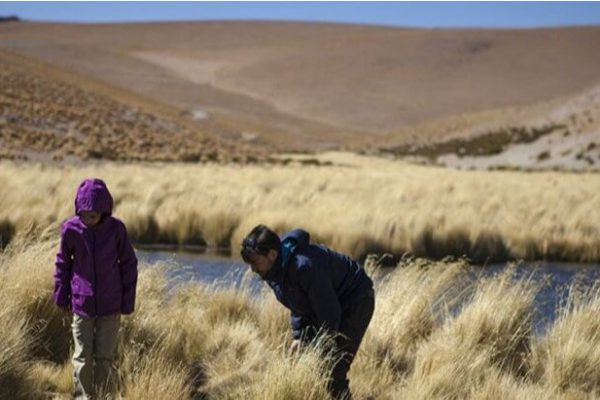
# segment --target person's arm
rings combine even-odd
[[[54,279],[55,284],[53,298],[56,305],[64,309],[69,309],[71,301],[71,282],[73,262],[73,249],[70,243],[69,236],[67,229],[63,226],[61,229],[61,238],[59,250],[56,256]]]
[[[341,307],[333,286],[330,275],[327,270],[319,265],[316,265],[309,260],[305,260],[304,264],[300,269],[300,283],[308,295],[312,309],[316,316],[318,325],[317,328],[322,328],[329,331],[338,332],[341,321]]]
[[[129,314],[133,312],[135,307],[135,303],[137,279],[138,274],[137,267],[138,261],[132,246],[129,240],[126,228],[123,224],[122,226],[121,237],[119,241],[119,259],[122,289],[122,293],[121,314]]]

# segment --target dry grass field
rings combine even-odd
[[[529,280],[515,280],[510,268],[498,275],[473,281],[465,279],[466,265],[463,261],[433,262],[417,259],[402,261],[396,269],[385,277],[377,279],[375,315],[351,372],[351,386],[357,399],[488,399],[507,398],[530,399],[591,399],[600,396],[599,354],[600,338],[597,314],[600,310],[600,293],[597,287],[580,290],[572,286],[569,302],[559,308],[559,317],[540,335],[533,334],[533,299],[541,285]],[[322,355],[319,344],[294,356],[285,352],[290,340],[288,316],[270,292],[251,297],[245,290],[217,289],[198,282],[180,284],[177,290],[168,294],[170,285],[165,278],[165,265],[141,265],[136,312],[123,320],[118,361],[121,398],[132,400],[152,398],[201,399],[325,399],[326,366],[330,359]],[[3,305],[0,317],[0,398],[25,399],[69,398],[72,388],[71,378],[69,316],[51,304],[53,260],[58,243],[55,230],[31,231],[19,236],[0,257],[0,297]],[[366,267],[378,277],[376,266],[370,261]]]
[[[32,222],[41,226],[62,221],[73,214],[73,201],[78,183],[85,177],[100,177],[106,181],[115,198],[115,214],[124,220],[134,240],[139,243],[205,244],[212,246],[235,246],[255,224],[266,223],[279,230],[300,226],[312,232],[315,237],[339,250],[361,257],[371,252],[401,254],[405,252],[436,258],[465,254],[478,263],[507,260],[512,258],[587,261],[600,261],[600,234],[597,222],[600,218],[600,175],[591,173],[492,171],[461,171],[342,153],[329,153],[317,157],[318,166],[294,161],[286,165],[152,164],[130,164],[107,163],[83,166],[77,168],[6,162],[0,163],[0,219],[8,229],[23,230]],[[300,161],[307,156],[296,156]]]

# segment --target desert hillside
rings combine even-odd
[[[100,159],[126,161],[189,161],[244,162],[261,160],[264,151],[217,138],[208,131],[203,131],[194,126],[189,116],[179,115],[173,110],[103,84],[84,79],[65,71],[6,52],[0,52],[0,78],[2,85],[0,92],[0,158],[33,161],[72,161]]]
[[[417,160],[423,162],[459,168],[478,169],[511,168],[536,170],[551,169],[582,171],[600,171],[600,83],[579,93],[525,106],[508,108],[455,116],[422,124],[387,134],[374,140],[366,141],[355,147],[360,150]],[[444,131],[448,133],[442,137],[435,134]]]
[[[0,48],[27,55],[170,105],[195,116],[199,125],[211,123],[229,128],[213,132],[228,138],[271,144],[290,149],[316,149],[362,143],[365,137],[375,140],[382,135],[387,143],[390,133],[395,141],[441,140],[456,133],[445,121],[449,118],[531,105],[578,94],[600,82],[600,27],[557,28],[524,30],[454,29],[405,29],[348,25],[270,22],[216,22],[117,24],[64,24],[9,22],[0,25]],[[410,128],[433,122],[439,123],[427,134],[408,135]]]

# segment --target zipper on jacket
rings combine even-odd
[[[96,237],[94,229],[90,229],[92,241],[92,262],[93,282],[94,304],[94,317],[98,317],[98,304],[97,306],[98,301],[97,282],[96,259]]]

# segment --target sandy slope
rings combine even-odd
[[[178,111],[124,91],[18,55],[0,50],[0,158],[34,161],[66,160],[70,161],[106,159],[124,161],[198,161],[245,162],[264,159],[264,151],[231,141],[221,140],[210,134],[210,123],[199,129],[189,116],[180,115]]]
[[[250,137],[291,148],[320,148],[334,145],[358,143],[365,137],[373,138],[392,131],[391,140],[436,140],[457,133],[447,122],[435,125],[428,134],[411,132],[411,128],[460,116],[470,124],[472,114],[533,104],[577,93],[600,81],[600,27],[523,30],[425,30],[340,25],[260,22],[204,22],[103,25],[82,25],[31,23],[7,23],[0,26],[0,46],[37,57],[192,112],[198,111],[232,129],[231,137]]]
[[[531,143],[517,143],[508,145],[504,151],[496,155],[485,157],[458,157],[455,153],[438,157],[437,161],[442,164],[455,167],[478,168],[509,167],[544,169],[553,168],[579,170],[600,170],[600,85],[596,85],[580,94],[566,98],[556,100],[542,106],[537,110],[532,110],[528,116],[522,116],[519,122],[524,125],[533,126],[540,126],[544,124],[552,124],[561,125],[565,127],[542,137]]]
[[[579,93],[521,107],[513,107],[451,117],[422,124],[387,134],[375,141],[366,141],[355,147],[359,149],[370,149],[375,152],[393,153],[397,156],[416,157],[419,162],[431,162],[442,165],[460,168],[514,168],[537,169],[600,170],[600,83]],[[515,137],[514,131],[526,131],[530,133],[537,130],[546,132],[531,139]],[[448,133],[440,138],[439,131]],[[414,140],[417,135],[421,140]]]

